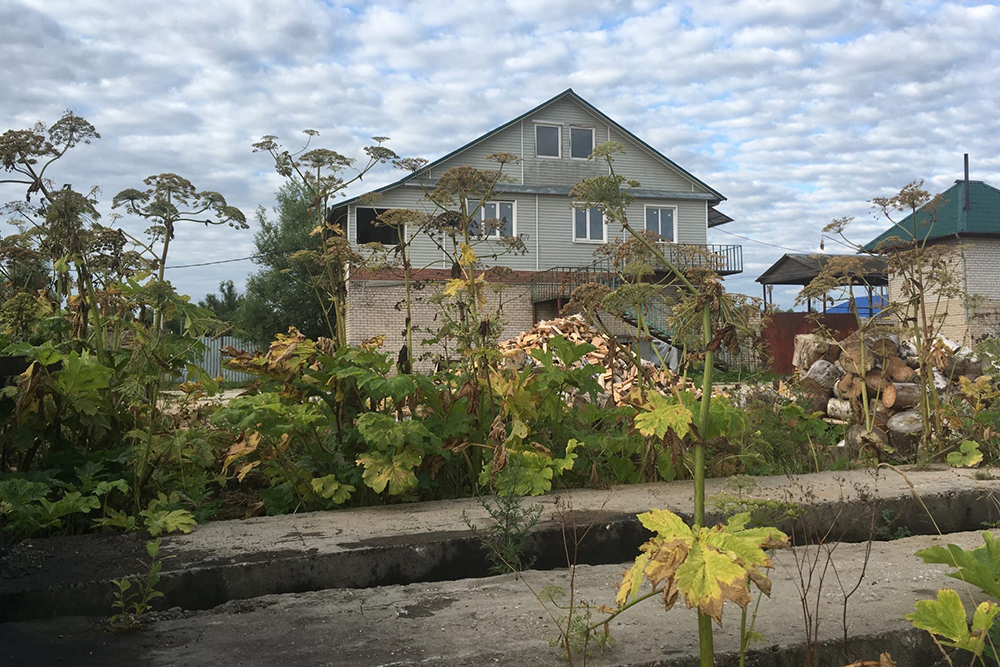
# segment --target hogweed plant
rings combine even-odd
[[[672,557],[681,559],[653,570],[652,578],[658,582],[675,581],[673,574],[664,574],[672,567],[675,571],[690,559],[692,565],[685,569],[681,579],[689,605],[698,607],[700,658],[702,667],[714,665],[714,653],[711,621],[716,611],[715,601],[723,589],[743,601],[739,590],[737,568],[744,573],[744,584],[751,571],[742,566],[748,563],[757,579],[759,564],[769,561],[751,550],[747,541],[735,540],[754,561],[745,561],[741,555],[735,560],[715,548],[709,540],[734,540],[732,535],[744,530],[737,522],[720,532],[728,537],[710,537],[715,529],[705,529],[705,456],[706,434],[710,431],[712,382],[716,350],[725,343],[734,344],[745,325],[732,297],[724,291],[720,277],[709,269],[689,269],[685,271],[666,256],[662,248],[629,222],[628,210],[635,197],[630,191],[640,186],[639,182],[615,172],[615,157],[626,152],[618,142],[605,142],[595,148],[589,159],[607,164],[608,174],[582,180],[570,191],[572,206],[580,208],[600,208],[609,223],[617,224],[655,260],[657,270],[665,272],[679,294],[674,307],[677,329],[699,330],[704,366],[697,420],[683,426],[686,435],[690,432],[693,451],[692,471],[694,480],[694,527],[685,531],[663,515],[647,516],[647,520],[665,528],[665,533],[683,541],[688,546],[671,550]],[[653,555],[645,551],[631,571],[626,597],[633,593],[645,574],[645,564],[640,561]],[[669,410],[673,421],[679,412],[672,404],[665,403],[651,411]],[[699,570],[701,586],[689,586],[694,582],[687,576]],[[719,578],[713,576],[710,567],[719,567]],[[744,538],[753,542],[758,534],[752,532]],[[716,620],[721,621],[721,598],[718,598],[719,609]],[[762,538],[761,543],[770,543],[768,538]],[[724,567],[723,559],[733,564]]]

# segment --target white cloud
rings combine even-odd
[[[721,208],[737,220],[724,230],[807,251],[818,247],[820,230],[831,218],[854,214],[859,235],[877,231],[865,201],[920,178],[939,191],[960,176],[962,152],[971,152],[973,177],[1000,184],[1000,35],[1000,7],[956,2],[831,0],[820,5],[793,0],[671,3],[570,0],[444,3],[433,0],[329,3],[316,0],[140,3],[122,1],[21,0],[0,6],[0,39],[4,44],[6,93],[0,101],[0,128],[22,128],[73,108],[95,124],[104,137],[59,164],[55,179],[80,186],[102,184],[105,199],[153,174],[168,171],[188,176],[199,188],[218,190],[250,215],[259,203],[270,206],[280,179],[249,145],[263,134],[276,134],[293,147],[305,128],[317,128],[322,144],[358,157],[372,135],[388,135],[399,154],[436,158],[570,86],[611,116],[730,198]],[[250,254],[253,234],[216,230],[179,233],[171,262],[188,264]],[[783,251],[712,230],[712,242],[743,244],[747,273],[729,280],[729,287],[757,294],[753,279]],[[250,262],[172,272],[174,283],[197,298],[227,277],[242,283]],[[397,176],[385,168],[366,179],[365,186],[385,184]],[[0,200],[19,196],[15,188],[3,187]]]

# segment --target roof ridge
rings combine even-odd
[[[657,158],[706,189],[709,193],[717,196],[720,200],[725,201],[725,196],[671,160],[578,94],[570,87],[512,119],[477,137],[437,159],[429,162],[418,171],[409,174],[391,183],[336,203],[337,208],[353,203],[365,196],[386,191],[401,185],[423,174],[436,166],[478,143],[501,132],[564,97],[569,97],[580,103],[589,111],[621,131],[624,135],[652,153]]]

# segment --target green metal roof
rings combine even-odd
[[[347,204],[353,203],[365,196],[394,188],[419,176],[457,154],[510,127],[540,110],[565,97],[572,99],[599,118],[650,152],[657,158],[669,165],[694,182],[703,187],[720,201],[725,201],[726,197],[681,167],[595,107],[569,88],[517,117],[428,164],[418,172],[409,175],[395,182],[335,204],[338,208]]]
[[[865,250],[872,251],[882,242],[910,243],[915,237],[920,241],[938,239],[958,235],[1000,235],[1000,190],[981,181],[969,181],[969,210],[965,210],[964,180],[957,180],[954,185],[940,195],[940,200],[936,208],[926,207],[917,211],[915,215],[910,214],[865,245]]]

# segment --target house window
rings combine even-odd
[[[573,209],[574,221],[574,241],[601,242],[605,242],[605,226],[603,217],[603,213],[599,207],[589,208],[590,209],[576,208]]]
[[[467,211],[475,211],[470,222],[470,236],[486,236],[490,238],[511,237],[516,235],[515,202],[493,201],[481,202],[477,200],[467,200]]]
[[[561,157],[561,127],[556,125],[547,125],[537,124],[535,127],[535,134],[536,156],[545,157]]]
[[[585,159],[589,158],[594,148],[594,128],[570,128],[571,148],[571,157]]]
[[[387,209],[378,209],[357,207],[356,212],[356,240],[358,244],[375,243],[380,243],[384,245],[396,245],[400,243],[402,228],[378,224],[376,220]]]
[[[645,212],[645,229],[656,234],[666,241],[671,242],[676,241],[675,234],[675,209],[671,207],[646,207]]]

